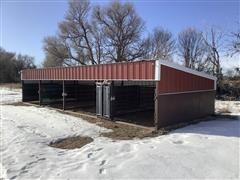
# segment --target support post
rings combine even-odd
[[[21,81],[22,89],[22,102],[25,102],[25,89],[24,80]]]
[[[63,107],[62,107],[64,111],[65,109],[65,95],[66,97],[65,90],[65,81],[63,79],[62,89],[62,93]]]
[[[42,104],[42,95],[41,84],[41,80],[39,80],[38,84],[39,88],[38,88],[39,102],[40,107]]]
[[[154,123],[156,132],[158,130],[159,118],[159,109],[158,94],[158,89],[159,91],[158,86],[158,82],[160,81],[156,81],[155,83],[155,87],[154,100]]]
[[[114,81],[112,81],[110,85],[110,119],[113,120],[114,120],[115,108],[114,110],[115,104],[115,100],[114,85]]]

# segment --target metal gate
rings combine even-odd
[[[103,114],[102,109],[102,103],[103,105],[102,98],[102,84],[98,83],[96,85],[96,114],[100,116],[104,115]]]
[[[100,116],[105,116],[103,117],[111,118],[111,85],[109,84],[97,83],[96,88],[96,114]]]
[[[111,106],[110,101],[111,94],[110,96],[110,85],[103,85],[103,109],[102,107],[103,111],[103,116],[110,118],[111,115],[110,110]]]

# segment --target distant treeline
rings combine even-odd
[[[236,76],[232,77],[227,76],[225,77],[224,77],[219,88],[219,90],[217,94],[217,99],[224,100],[235,100],[240,101],[240,76]]]
[[[15,82],[19,82],[20,80],[20,71],[23,69],[32,68],[36,68],[35,64],[34,63],[34,58],[27,55],[23,55],[19,54],[18,55],[14,53],[5,51],[4,49],[0,47],[0,83],[6,83]]]

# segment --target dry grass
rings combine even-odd
[[[222,108],[218,110],[219,112],[220,113],[227,114],[232,112],[226,107],[225,107],[223,108]]]
[[[6,103],[5,105],[19,106],[32,106],[32,105],[27,103],[21,102],[15,102],[11,103]]]
[[[21,89],[22,87],[21,83],[0,83],[0,87],[3,87],[11,89]]]

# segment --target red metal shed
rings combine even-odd
[[[88,95],[92,101],[97,107],[105,103],[110,107],[95,113],[108,113],[108,117],[112,118],[123,109],[125,110],[138,109],[148,109],[153,103],[154,115],[154,124],[156,128],[164,127],[178,123],[188,121],[210,115],[214,113],[214,104],[216,85],[216,78],[212,76],[172,63],[166,61],[156,60],[143,60],[145,61],[128,62],[109,64],[94,65],[70,67],[63,67],[23,70],[21,78],[23,83],[23,100],[38,98],[41,103],[41,94],[45,93],[45,97],[50,96],[50,91],[54,97],[54,92],[58,92],[57,98],[63,100],[63,108],[65,103],[66,93],[70,99],[78,99],[75,101],[84,101]],[[99,103],[99,99],[104,99],[106,95],[109,101],[104,100]],[[99,88],[98,84],[101,84],[101,88]],[[104,94],[105,91],[110,94]],[[86,92],[92,92],[86,95]]]

